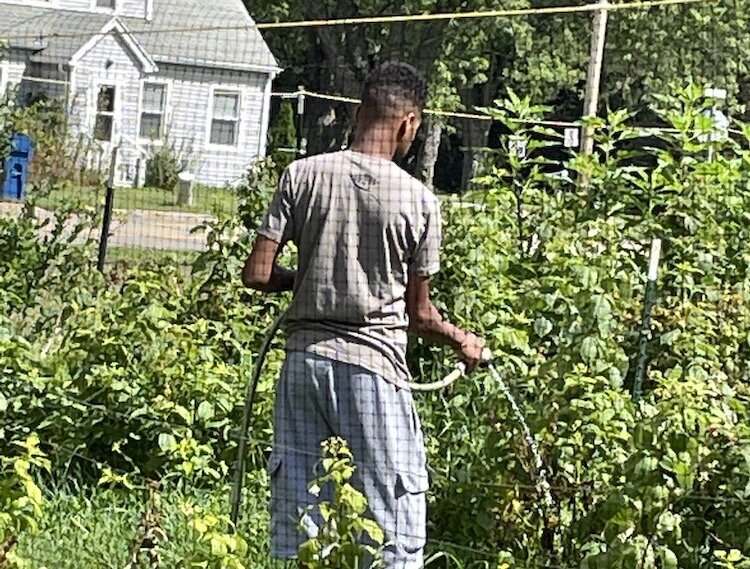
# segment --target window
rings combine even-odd
[[[116,0],[96,0],[96,8],[112,10],[114,10],[116,6]]]
[[[216,90],[213,95],[213,99],[212,116],[210,128],[210,143],[218,145],[236,145],[238,141],[239,121],[240,93],[236,92],[223,90]]]
[[[163,83],[143,82],[139,136],[142,138],[149,139],[159,139],[163,136],[165,108],[166,109],[167,86]]]
[[[94,131],[94,136],[96,140],[103,141],[111,141],[113,132],[115,105],[115,87],[110,85],[103,85],[99,87],[96,106],[96,117]]]

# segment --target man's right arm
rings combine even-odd
[[[484,341],[472,333],[467,332],[452,324],[442,316],[432,302],[430,296],[430,277],[420,276],[414,272],[410,272],[406,297],[407,312],[409,320],[409,331],[432,342],[452,347],[466,363],[469,370],[473,370],[481,362],[484,345]]]
[[[277,260],[280,248],[279,243],[262,235],[258,235],[251,252],[242,271],[242,281],[246,287],[266,292],[283,292],[293,290],[296,272],[282,267],[277,264]]]

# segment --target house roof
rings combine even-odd
[[[279,69],[275,58],[240,0],[153,0],[153,17],[150,21],[129,17],[116,17],[133,38],[154,61],[203,66],[274,71]],[[0,3],[0,39],[6,39],[11,47],[35,50],[32,61],[65,64],[97,33],[101,33],[114,17],[110,14],[95,13],[4,3]],[[40,51],[35,38],[40,36],[46,40]]]

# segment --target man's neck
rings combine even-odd
[[[373,125],[372,127],[361,132],[358,132],[354,142],[350,148],[353,151],[379,158],[389,160],[393,160],[398,146],[394,137],[390,136],[389,128],[377,125]]]

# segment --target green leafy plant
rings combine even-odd
[[[189,168],[192,160],[192,154],[189,148],[176,146],[167,139],[162,143],[149,146],[149,155],[146,162],[145,183],[147,187],[161,188],[167,190],[174,190],[177,184],[179,174]]]
[[[383,545],[384,537],[382,529],[374,521],[364,517],[367,510],[367,501],[364,495],[353,487],[349,482],[355,471],[354,459],[345,441],[339,438],[332,438],[322,443],[323,458],[321,462],[324,472],[309,485],[310,492],[317,498],[321,498],[322,492],[327,488],[333,496],[331,501],[323,500],[305,512],[304,517],[320,516],[322,524],[318,529],[317,536],[311,538],[300,546],[298,556],[301,564],[308,569],[317,569],[327,567],[346,569],[358,569],[365,566],[365,560],[376,560],[367,566],[378,567],[378,546]],[[373,545],[365,544],[363,540],[370,541]]]
[[[33,473],[34,469],[49,470],[50,464],[39,447],[38,436],[32,435],[21,441],[14,441],[14,445],[19,452],[13,456],[4,456],[0,458],[0,566],[4,566],[7,561],[11,567],[23,563],[23,558],[16,554],[14,547],[20,535],[24,532],[34,532],[38,530],[38,521],[42,514],[43,498],[41,489],[37,484]]]
[[[459,323],[486,336],[539,445],[551,485],[554,507],[541,510],[526,442],[497,384],[481,369],[446,392],[417,396],[431,470],[429,557],[434,567],[610,567],[698,569],[745,566],[750,543],[750,387],[750,334],[749,125],[736,123],[729,139],[711,141],[704,135],[713,128],[701,87],[677,86],[652,109],[668,131],[635,129],[631,112],[615,111],[592,122],[597,151],[560,161],[559,134],[527,125],[546,118],[547,108],[514,95],[485,110],[505,128],[472,193],[442,198],[444,237],[441,272],[435,278],[435,303]],[[264,498],[269,490],[264,468],[271,435],[273,388],[284,354],[272,349],[260,383],[250,432],[248,482],[253,489],[249,520],[235,528],[247,547],[223,534],[227,466],[233,464],[246,382],[266,331],[288,298],[269,298],[241,288],[239,274],[279,175],[268,160],[251,169],[240,193],[239,210],[206,221],[207,245],[187,274],[166,263],[142,261],[103,275],[94,270],[96,211],[71,206],[44,220],[34,208],[34,193],[60,186],[51,177],[35,182],[30,202],[19,216],[0,216],[0,451],[15,492],[21,490],[12,466],[22,442],[34,433],[51,469],[40,484],[66,513],[43,521],[51,541],[79,551],[89,534],[102,541],[105,502],[125,503],[130,513],[107,530],[123,539],[98,551],[122,567],[144,501],[138,497],[151,478],[168,481],[165,565],[241,563],[249,567],[269,567]],[[304,553],[316,567],[346,553],[351,563],[381,534],[365,520],[365,499],[350,490],[353,459],[338,442],[328,447],[320,489],[329,523]],[[648,246],[654,236],[664,240],[643,399],[636,404],[630,395],[644,291]],[[409,346],[409,364],[417,377],[440,380],[456,365],[453,353],[415,341]],[[20,532],[17,557],[33,549],[44,552],[48,566],[66,566],[45,543]],[[191,513],[174,516],[175,502],[189,491],[215,497],[210,504],[190,497]],[[77,541],[70,541],[54,528],[77,526]],[[107,491],[94,507],[86,496]],[[28,516],[39,518],[29,502]]]
[[[228,516],[220,516],[196,506],[185,504],[182,512],[189,517],[189,526],[194,534],[194,538],[197,542],[205,547],[192,558],[184,560],[188,567],[199,569],[246,569],[242,560],[248,549],[247,543],[242,537],[234,533],[227,533],[226,529],[229,521]]]
[[[250,231],[255,229],[260,224],[278,184],[280,172],[275,158],[271,157],[254,162],[247,171],[244,182],[236,188],[238,200],[237,214],[245,228]]]

